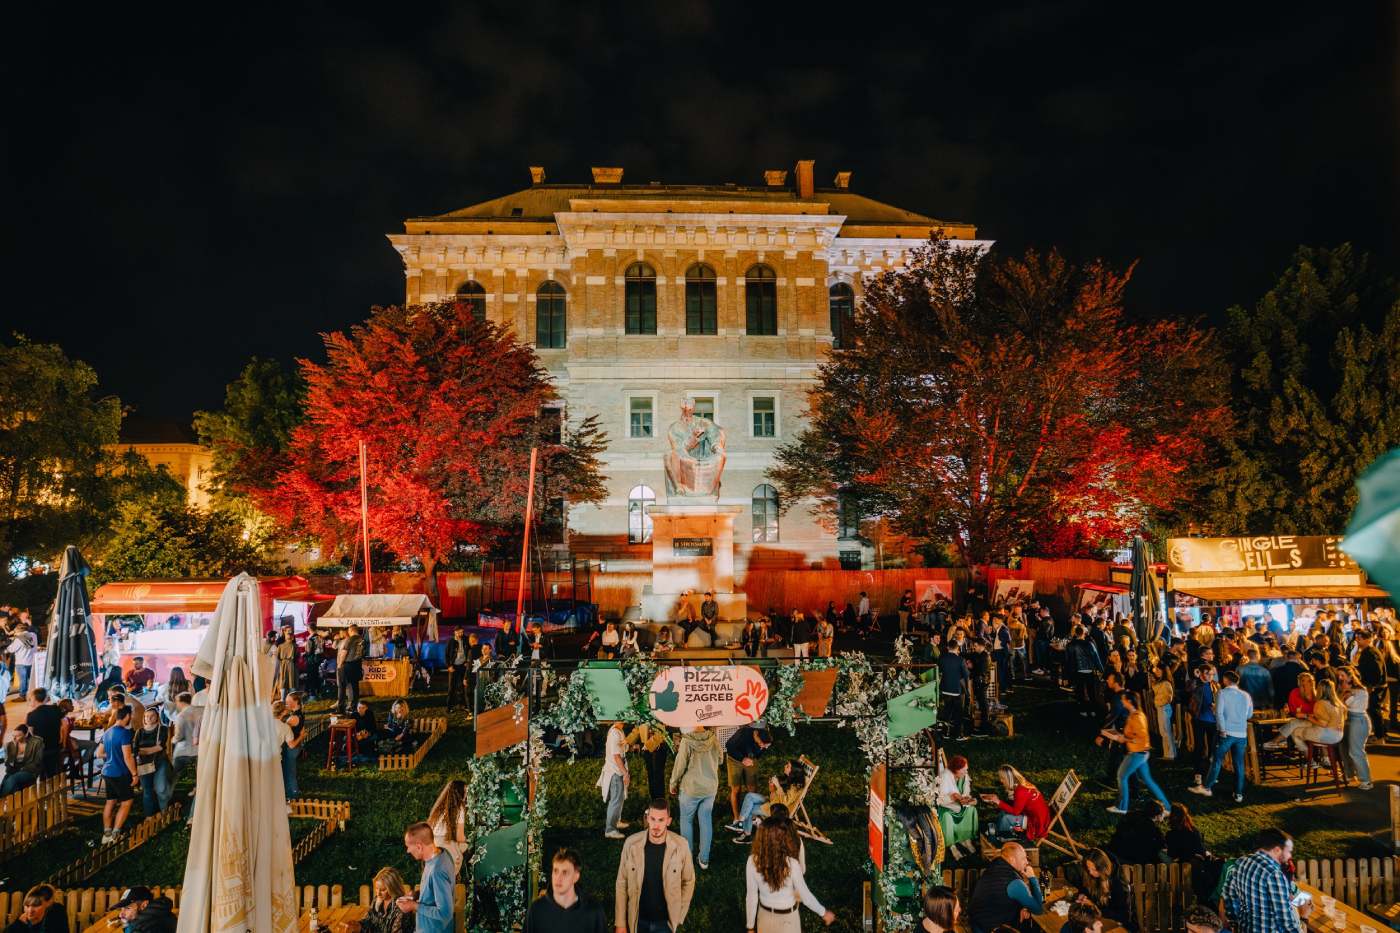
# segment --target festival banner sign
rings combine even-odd
[[[670,667],[657,674],[652,686],[649,705],[658,720],[668,726],[685,729],[701,726],[742,726],[753,722],[762,716],[769,699],[768,686],[761,673],[754,668],[746,666],[698,666],[694,667]]]
[[[1174,573],[1242,572],[1263,573],[1294,570],[1357,569],[1357,563],[1340,548],[1341,536],[1315,536],[1276,535],[1220,538],[1168,538],[1168,568]]]
[[[1024,579],[999,579],[996,584],[993,601],[993,605],[999,605],[1022,598],[1032,598],[1035,594],[1035,585],[1034,580]]]
[[[932,604],[941,596],[950,602],[953,602],[953,581],[949,579],[928,579],[915,581],[914,590],[916,607],[926,602]]]

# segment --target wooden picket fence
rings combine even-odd
[[[61,869],[46,882],[56,888],[65,888],[86,880],[122,856],[139,847],[181,818],[182,805],[178,801],[165,810],[140,822],[136,827],[113,843],[101,846]]]
[[[1396,901],[1396,857],[1363,859],[1299,860],[1295,863],[1298,881],[1311,885],[1340,902],[1363,912],[1370,905],[1388,905]],[[1197,902],[1191,880],[1192,866],[1188,863],[1123,866],[1123,877],[1132,900],[1135,919],[1143,932],[1181,930],[1186,911]],[[958,896],[961,903],[967,905],[982,869],[953,869],[944,871],[944,881]],[[878,929],[878,917],[866,882],[864,896],[867,913],[866,929]],[[1063,872],[1057,868],[1053,877],[1058,881],[1063,880]]]
[[[292,800],[290,817],[316,819],[320,822],[308,835],[300,839],[293,847],[293,864],[298,864],[335,832],[344,830],[346,821],[351,817],[350,802],[318,799],[298,799]]]
[[[59,890],[55,893],[57,902],[63,904],[68,914],[69,928],[75,931],[87,929],[113,909],[121,897],[123,889],[114,887]],[[296,899],[299,911],[304,914],[313,907],[323,910],[344,905],[342,885],[305,885],[296,887]],[[0,892],[0,923],[8,924],[18,918],[22,910],[25,891]],[[467,887],[457,883],[454,892],[454,921],[456,933],[465,933]],[[153,895],[169,897],[177,910],[180,903],[181,886],[152,887]],[[372,898],[370,885],[360,885],[357,892],[359,906],[369,906]]]
[[[304,717],[302,740],[302,747],[314,739],[326,733],[329,727],[329,716],[324,715],[314,717],[308,716]]]
[[[0,798],[0,858],[6,858],[45,836],[69,820],[69,809],[66,777],[60,774],[37,782],[29,787]]]
[[[432,748],[445,733],[447,729],[447,721],[445,717],[419,718],[411,720],[410,728],[413,733],[422,734],[423,738],[417,748],[410,754],[391,754],[379,756],[379,771],[413,771]]]

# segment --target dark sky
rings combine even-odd
[[[1075,259],[1142,260],[1129,300],[1135,312],[1218,316],[1228,304],[1253,301],[1285,265],[1295,244],[1351,241],[1398,267],[1397,18],[1393,4],[1125,5],[1051,1],[941,4],[946,10],[900,14],[898,6],[665,3],[629,6],[520,0],[502,4],[282,4],[272,15],[232,3],[207,9],[197,21],[124,3],[101,15],[44,3],[8,10],[3,190],[7,290],[2,329],[56,342],[97,368],[106,388],[147,416],[182,418],[221,403],[223,388],[252,354],[290,358],[319,352],[318,332],[343,327],[403,295],[402,267],[384,238],[408,216],[445,211],[526,186],[528,164],[545,164],[551,181],[584,181],[590,165],[624,165],[628,181],[759,183],[762,170],[813,157],[821,185],[838,169],[852,169],[854,190],[938,217],[970,221],[1006,249],[1056,246]]]

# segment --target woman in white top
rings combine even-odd
[[[1350,667],[1341,667],[1336,669],[1338,692],[1346,710],[1346,717],[1344,729],[1342,765],[1344,774],[1348,781],[1354,777],[1358,780],[1360,789],[1369,791],[1373,786],[1365,745],[1370,733],[1370,721],[1367,713],[1369,693],[1361,684],[1356,671]]]
[[[746,929],[751,933],[800,933],[801,927],[798,911],[803,904],[822,917],[825,924],[830,925],[835,921],[835,914],[823,906],[806,886],[803,870],[797,859],[791,835],[781,826],[770,823],[759,825],[751,854],[746,863]]]

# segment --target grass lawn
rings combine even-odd
[[[404,825],[423,818],[446,780],[465,776],[465,764],[473,750],[473,735],[462,714],[449,716],[449,731],[415,772],[380,773],[369,768],[322,773],[326,738],[315,740],[301,757],[299,779],[303,796],[349,800],[353,811],[345,832],[334,834],[297,868],[299,884],[343,884],[348,898],[382,866],[396,867],[414,882],[421,872],[405,855],[401,841]],[[1068,695],[1052,688],[1028,687],[1015,693],[1016,738],[965,740],[954,747],[971,759],[975,789],[990,790],[996,767],[1006,761],[1024,772],[1049,795],[1070,766],[1086,778],[1069,816],[1071,829],[1082,843],[1106,843],[1116,819],[1105,810],[1117,793],[1097,784],[1105,754],[1090,744],[1096,726],[1073,714]],[[812,818],[837,843],[832,848],[808,841],[809,880],[816,895],[839,914],[838,930],[858,929],[862,880],[866,880],[866,792],[863,761],[852,732],[829,724],[812,724],[790,737],[781,734],[761,773],[764,777],[785,758],[805,752],[823,768],[806,802]],[[1296,802],[1296,790],[1250,788],[1245,805],[1236,805],[1227,797],[1209,800],[1183,792],[1190,780],[1190,766],[1154,762],[1154,773],[1171,799],[1189,803],[1213,850],[1231,855],[1245,850],[1250,833],[1266,825],[1279,825],[1296,835],[1300,858],[1377,855],[1367,834],[1380,826],[1364,826],[1371,810],[1341,804],[1335,795],[1307,805]],[[601,760],[556,758],[547,770],[550,822],[545,834],[546,853],[563,844],[579,849],[585,863],[583,888],[603,900],[610,918],[619,843],[602,838],[603,803],[595,785]],[[722,826],[729,818],[727,790],[722,784],[715,808],[715,837],[710,870],[701,875],[687,928],[701,930],[742,930],[742,868],[749,849],[735,845]],[[181,823],[107,868],[88,885],[177,884],[182,880],[188,836]],[[78,857],[100,833],[100,819],[94,815],[32,848],[0,869],[6,891],[27,888]],[[647,780],[639,757],[634,755],[632,791],[623,816],[639,829]],[[444,692],[411,697],[413,716],[445,715]],[[804,912],[804,928],[817,929],[820,921]],[[294,838],[313,824],[298,820],[293,828]],[[387,714],[388,700],[373,702],[381,716]],[[328,705],[313,704],[313,714]]]

